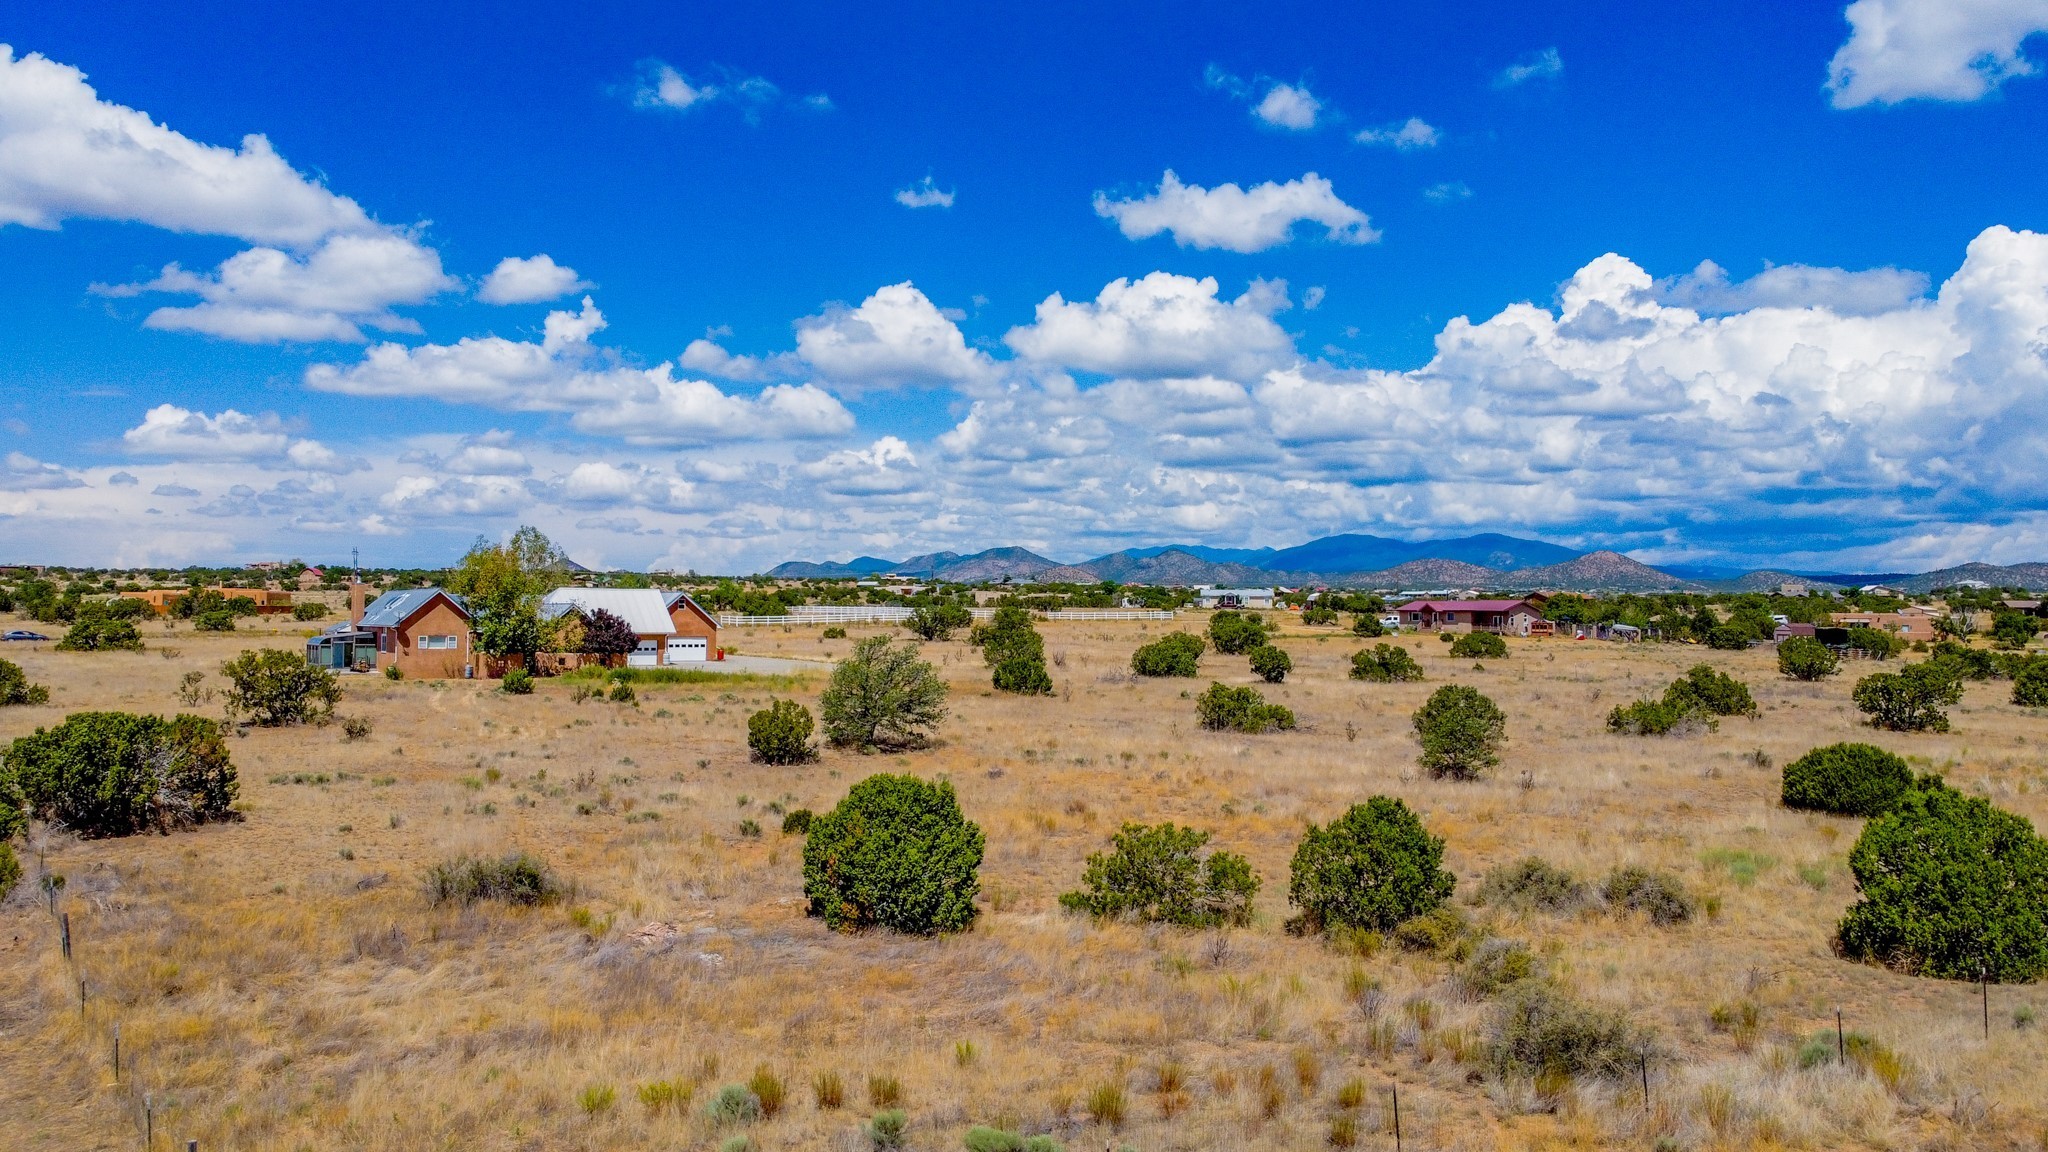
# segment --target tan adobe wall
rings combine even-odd
[[[434,599],[429,607],[401,624],[397,631],[396,652],[379,652],[379,670],[394,662],[405,677],[426,679],[460,678],[471,659],[470,622],[444,599]],[[455,635],[458,645],[452,649],[421,649],[418,638],[428,635]]]

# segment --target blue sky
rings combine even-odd
[[[1163,541],[1283,546],[1339,530],[1421,537],[1496,530],[1666,560],[1869,566],[2048,557],[2041,433],[2048,401],[2048,206],[2039,188],[2048,124],[2048,1],[1862,0],[1851,6],[1676,6],[1130,5],[982,12],[959,6],[531,9],[392,6],[283,22],[267,7],[41,6],[0,28],[0,524],[12,559],[171,564],[294,555],[437,564],[473,538],[536,522],[591,564],[753,571],[782,560],[1023,544],[1064,560]]]

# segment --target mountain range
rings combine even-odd
[[[1546,542],[1490,533],[1442,540],[1406,541],[1363,534],[1334,535],[1286,549],[1236,549],[1187,544],[1128,549],[1065,565],[1020,547],[999,547],[968,555],[947,551],[893,561],[866,555],[844,563],[788,561],[766,574],[781,579],[865,577],[887,573],[953,582],[1117,583],[1190,586],[1320,585],[1380,589],[1549,589],[1591,591],[1761,591],[1796,582],[1819,587],[1852,587],[1878,583],[1914,593],[1973,579],[1994,586],[2048,587],[2048,562],[2013,565],[1966,564],[1925,573],[1828,574],[1690,566],[1654,567],[1613,551],[1581,552]]]

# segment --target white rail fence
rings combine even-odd
[[[913,610],[904,606],[797,606],[786,615],[770,616],[748,615],[726,612],[718,613],[720,627],[790,626],[806,626],[872,623],[900,624],[908,620]],[[1168,620],[1176,618],[1177,612],[1169,610],[1124,609],[1060,609],[1039,613],[1042,619],[1057,621]],[[969,612],[975,620],[990,620],[995,614],[994,608],[970,608]]]

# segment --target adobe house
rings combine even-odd
[[[285,592],[254,588],[218,587],[208,590],[219,593],[225,601],[244,596],[254,602],[259,615],[279,615],[292,613],[294,607],[291,595]],[[119,598],[143,600],[158,617],[168,615],[191,590],[184,588],[159,588],[141,591],[121,592]]]
[[[671,591],[663,594],[675,632],[668,642],[668,664],[723,659],[716,618],[706,611],[687,592]]]
[[[364,585],[350,585],[353,633],[367,640],[378,672],[395,665],[404,677],[430,679],[473,677],[471,614],[462,599],[438,588],[412,588],[384,593],[364,608]]]
[[[1530,599],[1514,600],[1416,600],[1399,606],[1395,611],[1399,614],[1403,628],[1418,631],[1442,631],[1459,632],[1482,631],[1527,637],[1535,624],[1544,620],[1540,607]]]
[[[1865,627],[1894,634],[1904,640],[1933,642],[1938,636],[1934,628],[1935,617],[1926,611],[1913,606],[1908,606],[1897,612],[1856,612],[1832,613],[1831,623],[1844,628]]]

